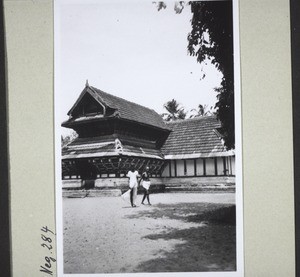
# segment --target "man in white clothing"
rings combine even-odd
[[[136,204],[135,204],[137,196],[138,178],[140,177],[139,173],[132,167],[128,173],[127,172],[127,176],[129,179],[129,186],[131,190],[130,193],[130,199],[131,205],[132,207],[136,207]]]

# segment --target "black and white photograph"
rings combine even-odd
[[[167,273],[181,273],[185,276],[243,276],[242,168],[240,82],[237,1],[190,1],[78,0],[56,0],[54,10],[55,68],[56,198],[57,268],[59,276],[109,276],[113,274],[132,274],[151,273],[155,276],[163,276]]]

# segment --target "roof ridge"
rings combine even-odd
[[[88,86],[88,88],[89,88],[94,91],[94,92],[98,94],[97,89],[91,86]],[[100,98],[102,102],[104,102],[103,104],[105,104],[104,100],[102,96],[100,95],[98,95]],[[96,90],[96,91],[95,92],[95,90]]]
[[[106,94],[115,98],[121,99],[123,101],[128,102],[135,105],[142,107],[155,112],[155,113],[159,115],[155,110],[150,108],[134,102],[127,100],[121,97],[117,96],[114,95],[103,91],[99,89],[92,86],[89,86],[93,89],[97,91],[95,92],[100,91],[102,93]]]
[[[216,115],[206,115],[204,116],[195,117],[193,118],[181,119],[170,121],[164,122],[167,124],[173,124],[185,122],[190,121],[199,121],[204,119],[213,118],[217,118]]]

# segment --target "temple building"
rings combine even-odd
[[[217,131],[221,126],[215,116],[205,116],[192,119],[180,120],[165,123],[161,116],[153,110],[107,93],[86,84],[81,94],[68,113],[69,119],[62,123],[63,127],[74,129],[78,135],[76,139],[62,148],[62,176],[64,189],[120,188],[129,186],[126,175],[130,168],[134,167],[137,171],[142,171],[145,167],[149,166],[153,185],[165,188],[181,188],[185,186],[235,186],[235,158],[234,151],[227,151],[222,140],[222,135]]]

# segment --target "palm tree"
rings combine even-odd
[[[194,118],[208,115],[212,115],[215,113],[212,110],[212,105],[208,110],[208,105],[204,104],[205,105],[199,104],[198,107],[198,109],[192,109],[191,112],[195,113],[191,115],[190,114],[190,118]]]
[[[185,119],[187,113],[185,111],[183,107],[181,107],[179,103],[174,99],[171,100],[164,104],[164,108],[169,112],[167,113],[163,113],[162,116],[164,120],[169,121],[180,119]]]

